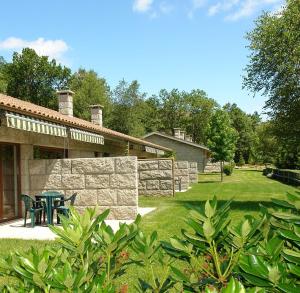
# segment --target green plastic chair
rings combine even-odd
[[[67,217],[68,217],[69,211],[69,207],[65,206],[66,201],[67,202],[70,202],[70,206],[74,206],[75,201],[77,196],[77,193],[75,193],[70,196],[70,197],[66,199],[62,199],[60,200],[55,202],[54,210],[55,208],[57,211],[57,223],[60,223],[59,215],[61,215],[61,214]]]
[[[24,219],[24,227],[26,227],[27,215],[28,211],[29,212],[31,220],[31,226],[34,227],[35,225],[36,220],[36,216],[37,216],[38,222],[41,223],[42,214],[44,210],[44,206],[43,202],[35,200],[28,195],[22,194],[21,196],[22,200],[24,203],[25,210]]]

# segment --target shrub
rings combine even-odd
[[[104,221],[110,211],[108,210],[96,217],[96,209],[87,209],[83,215],[71,209],[70,219],[62,218],[62,227],[58,227],[50,226],[50,228],[58,237],[58,245],[38,250],[32,249],[26,253],[17,253],[0,260],[0,275],[12,276],[16,281],[15,287],[6,286],[1,292],[86,292],[112,293],[117,291],[115,282],[117,278],[126,272],[127,266],[131,263],[129,257],[128,246],[133,240],[138,230],[137,227],[140,217],[131,225],[121,224],[119,229],[115,234],[110,227],[106,225]]]
[[[245,165],[245,161],[243,156],[244,155],[240,154],[238,162],[237,161],[237,166],[239,166],[240,167]]]
[[[72,209],[70,219],[62,218],[62,227],[50,227],[58,237],[58,245],[37,250],[32,249],[26,253],[15,253],[0,260],[0,275],[15,277],[16,284],[0,289],[3,293],[10,292],[30,293],[41,292],[53,293],[60,292],[96,292],[102,293],[127,292],[127,287],[117,288],[118,278],[125,273],[128,266],[134,264],[145,270],[148,274],[144,279],[138,274],[135,288],[137,292],[206,292],[217,293],[246,292],[250,293],[281,292],[300,292],[300,205],[299,195],[288,194],[287,201],[272,199],[273,205],[272,210],[261,206],[261,213],[259,217],[245,216],[240,222],[232,224],[229,216],[231,200],[220,206],[216,198],[206,202],[204,206],[193,207],[186,221],[188,229],[182,229],[181,235],[176,235],[168,241],[159,242],[156,230],[147,236],[138,227],[140,217],[131,225],[121,224],[119,230],[115,233],[104,222],[109,210],[96,217],[96,209],[89,209],[81,216]]]
[[[224,174],[228,176],[232,175],[233,171],[233,167],[234,169],[233,165],[224,165],[223,170]]]

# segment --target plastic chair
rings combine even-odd
[[[54,209],[58,210],[57,211],[57,223],[60,223],[59,215],[61,214],[67,217],[68,217],[69,211],[69,207],[65,206],[66,201],[67,202],[70,202],[70,206],[74,206],[75,201],[77,196],[77,193],[75,193],[70,196],[70,197],[66,199],[62,199],[58,201],[55,202],[56,206],[54,204]]]
[[[31,222],[31,226],[33,227],[35,226],[36,216],[37,214],[38,218],[37,218],[41,224],[41,220],[42,214],[44,210],[43,202],[39,201],[36,201],[28,195],[22,194],[21,197],[24,203],[25,210],[24,219],[24,227],[26,227],[27,215],[28,211],[30,214]]]

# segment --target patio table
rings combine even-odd
[[[35,196],[37,200],[44,199],[46,199],[46,206],[47,220],[47,224],[49,225],[53,225],[53,221],[52,214],[53,204],[55,199],[63,199],[64,197],[64,195],[58,192],[45,192],[40,195],[37,195]]]

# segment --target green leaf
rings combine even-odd
[[[211,223],[210,219],[208,219],[204,222],[203,227],[203,229],[204,235],[209,242],[211,241],[213,234],[214,236],[215,230]]]
[[[272,215],[277,218],[285,220],[300,220],[300,216],[295,215],[290,213],[280,212],[273,212]]]
[[[175,274],[177,280],[178,279],[180,281],[184,282],[189,283],[189,278],[178,269],[172,266],[171,265],[171,269],[174,274]]]
[[[295,286],[292,284],[278,284],[277,287],[281,290],[286,293],[298,293],[300,292],[300,288],[299,286]]]
[[[286,208],[295,209],[295,206],[291,204],[286,201],[280,200],[273,198],[271,198],[272,202],[279,206]]]
[[[243,238],[246,238],[250,232],[251,231],[251,227],[248,220],[245,220],[243,224],[242,223],[241,233]]]
[[[170,242],[171,244],[175,249],[185,251],[187,250],[187,247],[181,243],[178,239],[172,238],[171,237]]]
[[[278,231],[279,235],[280,235],[285,238],[296,241],[300,243],[300,237],[299,237],[293,232],[289,230],[285,230],[279,229]]]
[[[205,215],[209,218],[213,217],[215,213],[215,210],[211,205],[209,200],[207,200],[205,204]]]
[[[288,266],[291,273],[299,277],[300,277],[300,266],[295,266],[297,265],[291,264],[289,262]]]
[[[271,285],[272,284],[268,281],[264,279],[248,274],[242,273],[243,277],[251,284],[255,286],[264,287],[270,287]]]

